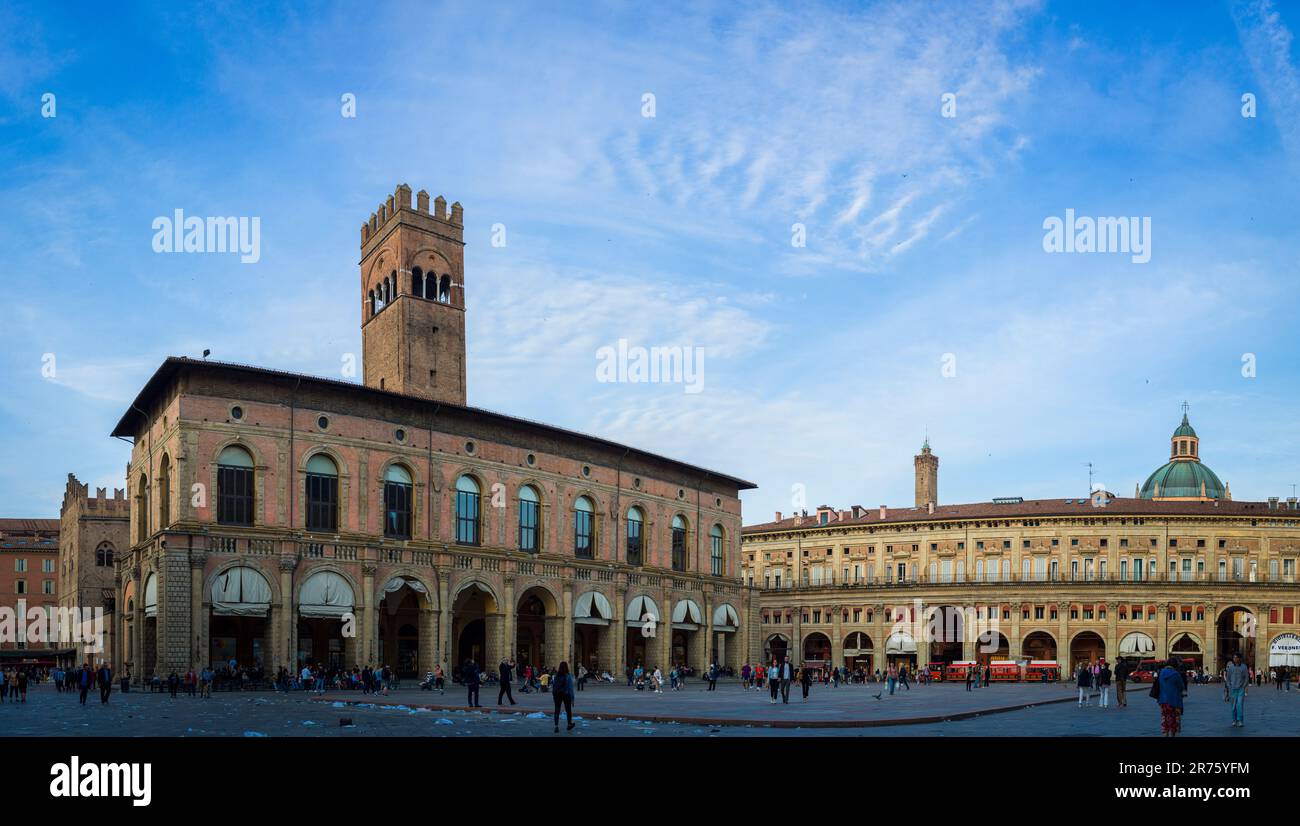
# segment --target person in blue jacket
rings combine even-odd
[[[1161,713],[1161,729],[1164,736],[1172,737],[1177,735],[1181,728],[1181,718],[1183,711],[1183,699],[1186,686],[1184,680],[1173,660],[1166,663],[1155,678],[1152,695],[1157,700]]]

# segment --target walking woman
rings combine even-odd
[[[572,721],[572,706],[574,698],[575,685],[567,661],[562,661],[552,682],[551,691],[554,701],[554,732],[559,733],[559,718],[561,707],[565,710],[568,731],[576,727]]]
[[[812,670],[805,665],[801,670],[800,681],[802,688],[802,698],[805,703],[808,699],[809,693],[812,683]]]
[[[1161,713],[1161,729],[1164,736],[1171,737],[1176,736],[1181,729],[1181,717],[1183,712],[1184,680],[1171,660],[1165,664],[1156,677],[1150,695],[1157,700]]]

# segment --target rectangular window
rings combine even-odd
[[[337,531],[338,521],[338,476],[307,473],[306,478],[307,506],[306,527],[308,531],[328,532],[332,533]]]
[[[253,522],[253,484],[254,472],[252,468],[218,465],[218,486],[217,521],[221,524],[251,526]]]
[[[23,579],[17,579],[16,582],[16,594],[22,595],[27,593],[27,582]]]
[[[537,553],[538,547],[539,502],[521,498],[519,505],[519,546],[521,551],[528,553]]]
[[[576,558],[589,559],[594,558],[593,547],[593,512],[582,510],[576,510],[574,520],[575,552]]]
[[[54,573],[54,560],[50,559],[46,559],[42,561],[42,573]]]
[[[634,565],[642,565],[642,522],[628,519],[627,526],[626,546],[627,550],[626,557],[628,563]],[[807,572],[805,568],[805,577]]]
[[[458,490],[456,494],[456,540],[457,544],[476,546],[480,544],[480,495],[475,491]]]
[[[54,580],[43,580],[43,593],[46,595],[50,595],[54,594]]]
[[[684,571],[686,559],[685,543],[686,533],[683,528],[672,528],[671,564],[672,569],[676,571]]]
[[[23,558],[15,558],[15,572],[19,573],[23,573],[27,571],[27,559]]]
[[[412,485],[389,481],[384,484],[384,498],[385,518],[384,533],[386,537],[402,539],[409,539],[411,535],[411,511]]]

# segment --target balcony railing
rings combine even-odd
[[[1185,572],[1148,574],[1138,578],[1108,572],[1104,575],[1031,575],[1027,577],[1021,574],[994,577],[969,575],[932,578],[926,575],[902,579],[892,578],[852,578],[848,580],[799,583],[782,582],[779,588],[769,584],[755,585],[760,591],[800,591],[855,588],[939,587],[978,585],[1096,585],[1140,587],[1154,583],[1163,584],[1176,584],[1217,583],[1247,585],[1289,585],[1300,584],[1300,576],[1292,574],[1219,574]]]

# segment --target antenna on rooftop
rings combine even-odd
[[[202,355],[203,359],[207,359],[211,352],[211,350],[209,349],[204,349]]]

